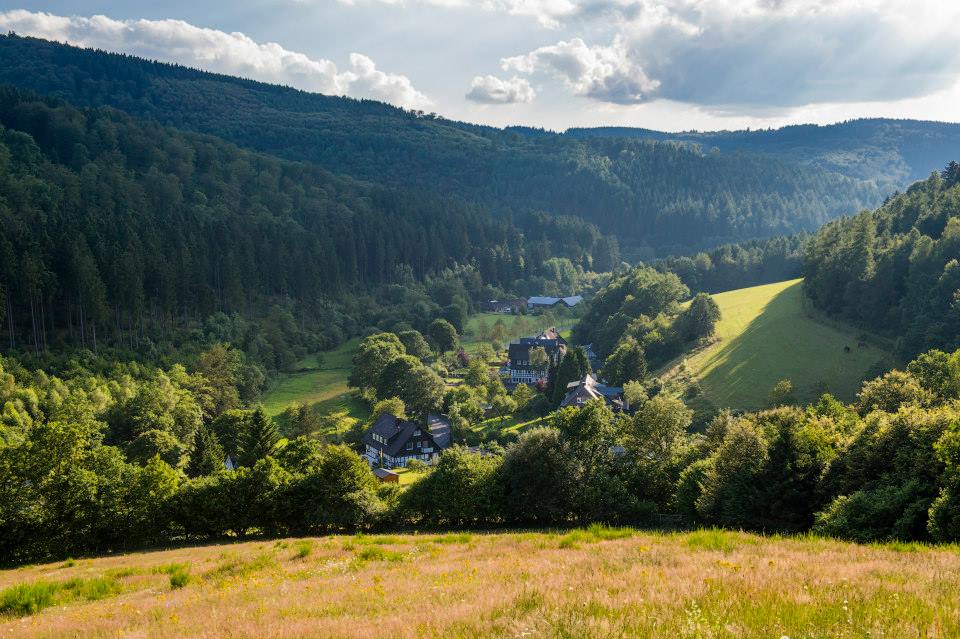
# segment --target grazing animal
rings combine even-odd
[[[861,341],[859,342],[858,343],[858,348],[864,348],[868,345],[865,342]]]
[[[844,352],[846,353],[850,353],[851,351],[851,350],[850,346],[844,346]]]

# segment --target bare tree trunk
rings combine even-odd
[[[13,315],[12,308],[12,304],[9,290],[7,290],[6,295],[7,313],[9,337],[10,349],[14,351],[16,344],[15,339]]]
[[[31,290],[30,295],[30,301],[31,323],[32,333],[35,352],[39,356],[39,350],[38,333],[33,292]]]
[[[86,348],[85,321],[85,316],[83,304],[82,296],[79,296],[79,313],[80,329],[81,343],[83,348]]]

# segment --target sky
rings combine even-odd
[[[960,2],[917,0],[241,0],[228,2],[104,0],[30,0],[20,5],[0,0],[0,29],[171,62],[331,94],[373,98],[451,118],[499,126],[524,125],[560,130],[580,126],[634,126],[668,131],[763,128],[799,123],[830,123],[860,117],[892,117],[960,122]]]

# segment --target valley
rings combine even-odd
[[[677,42],[730,37],[716,27],[749,14],[751,43],[768,17],[817,42],[739,52],[758,65],[858,39],[819,23],[872,4],[822,9],[768,2],[704,18],[723,3],[701,2],[680,16],[671,3],[511,2],[323,2],[324,20],[298,23],[314,47],[349,53],[349,65],[283,48],[284,25],[263,26],[277,42],[180,21],[0,10],[0,173],[0,637],[270,638],[345,637],[800,639],[960,636],[960,166],[960,123],[933,121],[942,108],[907,119],[860,117],[869,111],[935,102],[952,40],[895,64],[878,53],[881,34],[835,78],[824,60],[784,66],[741,96],[756,103],[716,103],[740,78],[723,79],[724,48],[682,52]],[[514,19],[529,21],[490,40],[504,50],[496,68],[431,44],[441,27],[385,64],[357,51],[374,41],[384,49],[439,11],[476,29]],[[906,76],[851,80],[868,72],[923,68],[926,85],[911,97]],[[531,27],[550,37],[525,54],[510,41]],[[354,39],[348,31],[384,17],[391,28]],[[616,26],[605,41],[573,32],[606,21]],[[816,70],[816,91],[781,97],[810,81],[798,68]],[[414,56],[432,82],[397,71]],[[680,83],[667,66],[697,60]],[[319,10],[313,3],[288,3],[285,14]],[[326,22],[364,11],[368,21]],[[744,128],[694,131],[703,122]],[[796,119],[852,116],[817,125]],[[834,86],[851,93],[815,101]]]

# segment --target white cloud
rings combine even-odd
[[[475,102],[487,104],[503,104],[526,103],[532,102],[536,98],[536,93],[527,80],[515,76],[508,80],[504,80],[491,75],[475,77],[472,82],[470,91],[465,95],[467,99]]]
[[[422,5],[449,8],[471,8],[489,11],[497,11],[516,16],[530,17],[535,19],[543,26],[555,28],[575,14],[578,10],[578,2],[574,0],[339,0],[340,4],[351,5],[358,5],[364,3],[377,2],[384,4],[399,6]]]
[[[525,73],[545,71],[560,78],[578,95],[616,104],[632,104],[646,101],[659,85],[658,80],[651,80],[640,66],[632,60],[622,38],[618,36],[610,46],[588,46],[582,39],[578,38],[539,48],[525,55],[507,58],[502,61],[503,69]]]
[[[369,57],[356,53],[350,54],[350,69],[340,72],[335,63],[325,59],[313,59],[302,53],[288,50],[273,42],[259,43],[240,32],[227,33],[219,30],[198,27],[179,20],[116,20],[100,15],[89,17],[52,15],[48,13],[14,10],[0,14],[0,29],[86,47],[93,47],[197,67],[212,71],[242,76],[264,81],[291,85],[306,90],[331,94],[373,98],[408,107],[423,107],[430,104],[430,100],[413,86],[407,76],[380,71]]]
[[[589,45],[577,37],[503,60],[504,67],[522,73],[544,72],[560,77],[575,94],[617,104],[631,104],[659,98],[698,105],[717,111],[756,112],[787,109],[810,104],[887,101],[925,96],[953,85],[960,76],[960,47],[956,47],[956,26],[960,21],[960,3],[882,0],[579,0],[567,17],[605,19],[611,45]]]

